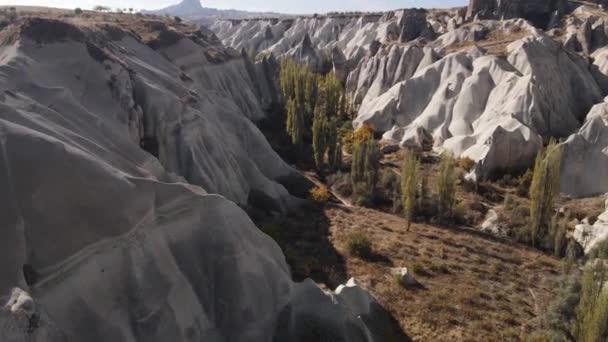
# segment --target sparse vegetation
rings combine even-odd
[[[588,266],[584,272],[581,281],[581,293],[580,300],[576,309],[576,330],[577,341],[589,342],[604,341],[608,338],[608,294],[604,288],[606,281],[608,281],[608,270],[601,261],[594,265]]]
[[[326,203],[331,197],[331,195],[328,190],[327,187],[323,186],[318,186],[311,189],[310,192],[311,199],[319,203]]]
[[[361,258],[369,258],[372,252],[372,244],[368,236],[361,232],[354,232],[349,236],[348,241],[348,248],[351,254]]]
[[[81,8],[77,7],[78,8],[75,8],[74,12],[76,15],[80,15],[84,12],[83,11]]]

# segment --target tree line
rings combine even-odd
[[[331,170],[337,170],[342,160],[342,153],[341,140],[338,133],[338,123],[345,119],[347,108],[346,94],[340,81],[331,73],[324,75],[313,73],[307,66],[298,64],[291,60],[286,60],[281,63],[279,82],[280,90],[285,104],[286,120],[286,131],[292,143],[301,154],[304,149],[304,145],[309,144],[312,149],[312,156],[318,171],[326,166]]]

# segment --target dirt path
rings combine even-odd
[[[334,197],[343,205],[350,208],[355,207],[350,200],[347,199],[340,195],[332,189],[328,187],[327,189],[331,194]],[[316,178],[311,175],[307,173],[304,173],[305,177],[315,184],[317,186],[322,186],[326,186]]]

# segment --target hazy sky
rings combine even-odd
[[[206,7],[223,8],[230,8],[253,11],[272,11],[284,13],[300,13],[304,14],[317,12],[321,13],[336,10],[365,10],[370,11],[414,7],[451,7],[465,5],[469,0],[294,0],[203,0],[202,4]],[[69,8],[79,7],[89,9],[96,5],[103,5],[112,7],[144,9],[158,9],[176,3],[182,0],[0,0],[0,5],[31,5],[52,7]]]

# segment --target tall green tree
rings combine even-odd
[[[356,142],[353,148],[351,171],[352,184],[361,183],[365,186],[365,190],[370,194],[374,192],[378,179],[380,164],[381,153],[373,137],[369,137],[368,139],[361,142]]]
[[[531,244],[536,247],[541,243],[545,243],[549,233],[550,222],[554,213],[554,200],[559,193],[560,177],[561,155],[561,150],[556,141],[552,139],[547,147],[539,152],[536,159],[533,176],[530,188],[530,222]]]
[[[404,213],[407,223],[407,231],[410,231],[411,223],[413,218],[418,184],[418,174],[419,162],[412,152],[408,154],[403,163],[401,173],[401,190]]]
[[[304,118],[301,111],[297,106],[295,99],[291,98],[287,102],[287,115],[286,130],[291,139],[291,142],[295,145],[300,145],[302,141],[304,135],[305,129],[305,123]]]
[[[318,169],[322,169],[321,168],[324,162],[324,157],[327,150],[327,133],[329,124],[326,115],[321,111],[317,111],[314,116],[312,132],[313,140],[312,138],[313,155],[315,163]]]
[[[605,284],[608,280],[608,271],[601,261],[592,266],[588,266],[584,271],[581,283],[581,297],[576,310],[577,320],[577,341],[582,342],[589,342],[606,341],[608,337],[608,295]]]
[[[456,185],[455,162],[452,156],[448,153],[442,153],[440,160],[439,171],[437,181],[437,187],[438,211],[442,221],[446,222],[453,217],[453,212],[456,202]]]

